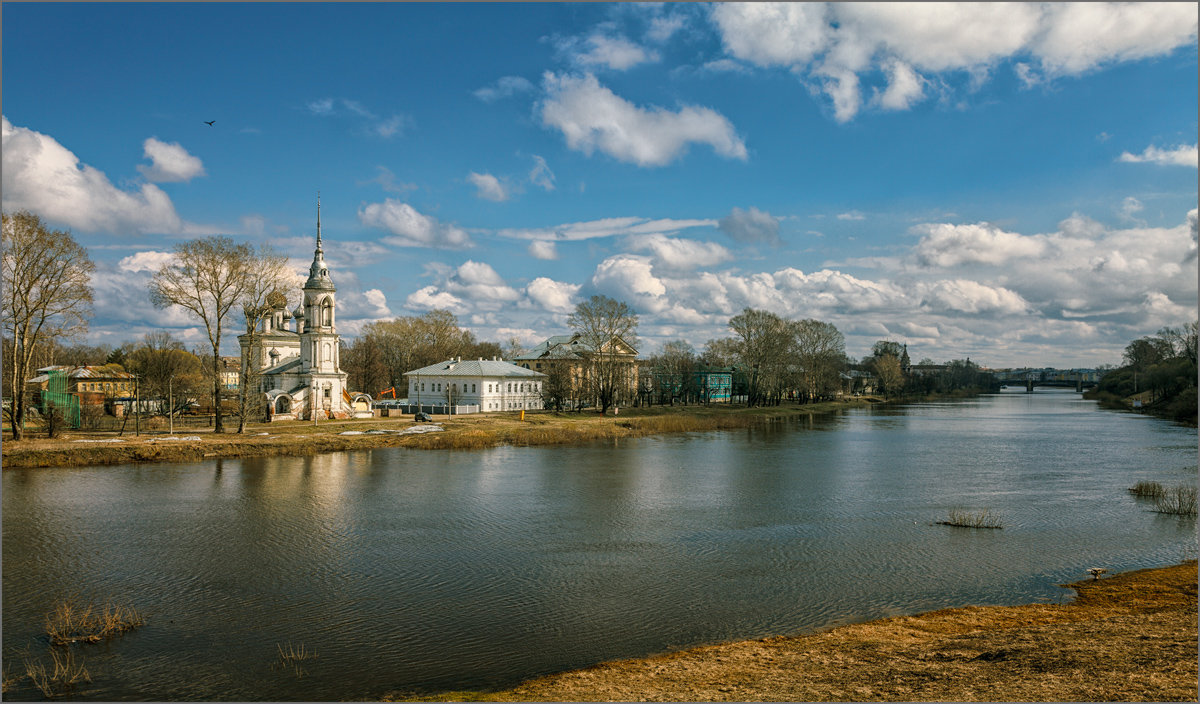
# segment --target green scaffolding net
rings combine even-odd
[[[40,411],[45,418],[54,409],[61,412],[64,422],[70,427],[76,429],[80,427],[81,419],[79,398],[67,392],[67,375],[65,371],[48,371],[48,380],[46,390],[42,392]]]

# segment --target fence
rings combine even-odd
[[[62,413],[64,423],[69,427],[77,429],[81,424],[81,415],[79,398],[67,392],[67,372],[50,370],[48,374],[47,388],[41,392],[41,404],[39,409],[44,417],[49,417],[52,408]]]
[[[482,408],[478,405],[456,405],[450,406],[446,404],[412,403],[386,403],[376,403],[375,408],[383,411],[384,416],[392,414],[400,415],[405,414],[414,414],[418,412],[423,412],[433,415],[459,415],[479,413]]]

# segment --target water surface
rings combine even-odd
[[[1195,522],[1156,514],[1125,490],[1141,478],[1171,485],[1196,482],[1196,430],[1145,417],[1100,410],[1074,393],[1042,390],[955,402],[855,410],[748,430],[638,439],[576,447],[506,448],[470,452],[387,449],[311,457],[87,468],[3,471],[3,643],[6,668],[17,670],[24,652],[48,661],[41,622],[56,600],[74,594],[131,605],[146,613],[147,625],[110,643],[74,647],[95,681],[72,698],[103,700],[322,700],[379,698],[383,693],[499,687],[554,671],[708,642],[808,631],[835,624],[967,604],[1013,604],[1070,598],[1057,584],[1085,578],[1088,566],[1119,570],[1175,563],[1196,554]],[[1003,530],[965,530],[933,525],[954,508],[999,512]],[[317,656],[303,663],[304,675],[275,666],[278,644],[303,644]],[[22,684],[5,699],[37,699],[41,694]]]

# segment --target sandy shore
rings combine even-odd
[[[713,645],[639,659],[618,661],[532,680],[506,691],[445,693],[425,700],[554,701],[1197,701],[1197,564],[1192,561],[1177,566],[1134,571],[1095,581],[1090,578],[1071,585],[1079,593],[1074,601],[1060,605],[1040,604],[1010,607],[965,607],[838,627],[819,633]],[[389,700],[414,698],[403,693],[392,693]]]

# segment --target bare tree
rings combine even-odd
[[[257,360],[252,360],[250,352],[254,349],[262,322],[275,310],[285,307],[287,299],[283,292],[288,286],[289,274],[286,257],[278,254],[268,245],[262,245],[252,256],[250,267],[253,274],[241,293],[240,302],[248,340],[240,366],[239,391],[235,414],[238,419],[238,434],[244,433],[247,419],[265,408],[257,389],[261,371]]]
[[[631,374],[636,367],[632,362],[631,353],[636,343],[637,315],[624,303],[602,295],[596,295],[579,304],[567,320],[568,324],[588,347],[587,371],[585,381],[604,414],[613,405],[635,391]]]
[[[56,337],[77,334],[86,329],[93,299],[89,281],[95,267],[84,248],[66,231],[48,229],[37,215],[23,211],[10,215],[4,213],[0,237],[0,255],[2,263],[3,330],[13,343],[8,380],[12,403],[6,410],[15,440],[23,439],[23,423],[26,411],[25,383],[39,345]]]
[[[783,387],[791,344],[787,322],[779,316],[768,311],[746,308],[738,315],[730,319],[729,326],[737,335],[737,358],[747,377],[748,386],[747,397],[748,406],[760,405],[773,400],[777,401]]]
[[[176,246],[173,258],[155,274],[149,286],[151,302],[162,309],[176,304],[187,310],[204,324],[212,352],[210,360],[215,410],[214,433],[224,433],[221,404],[220,346],[224,324],[234,306],[241,303],[246,292],[259,272],[254,270],[255,252],[249,244],[239,244],[224,236],[215,236],[184,242]]]
[[[141,399],[167,400],[167,414],[171,414],[183,407],[203,389],[205,378],[201,373],[201,359],[185,349],[182,343],[176,340],[165,330],[145,334],[143,343],[128,355],[128,370],[138,375]]]
[[[839,373],[843,370],[845,356],[844,337],[833,324],[811,319],[806,319],[791,323],[791,330],[804,394],[810,401],[832,393],[840,386]]]

